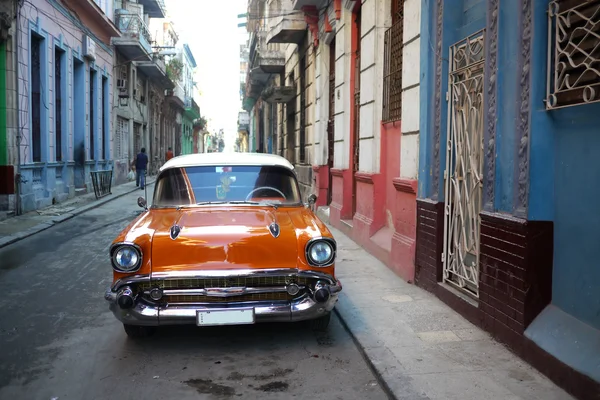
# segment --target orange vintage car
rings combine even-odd
[[[296,321],[309,320],[314,329],[326,329],[342,286],[335,276],[336,242],[327,227],[313,212],[316,196],[312,195],[303,203],[294,167],[285,159],[276,155],[253,153],[210,153],[179,156],[170,160],[162,167],[156,180],[152,204],[149,208],[141,196],[137,202],[145,210],[115,238],[109,250],[113,271],[113,283],[104,294],[109,306],[130,337],[147,336],[163,325],[192,324],[200,326],[250,324],[268,321]]]

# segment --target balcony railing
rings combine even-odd
[[[123,9],[118,9],[116,17],[116,25],[123,35],[123,38],[130,38],[139,40],[141,44],[148,53],[152,53],[151,41],[152,41],[149,29],[140,15]]]

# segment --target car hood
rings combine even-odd
[[[157,213],[152,220],[150,228],[154,231],[151,248],[151,265],[152,273],[192,270],[213,270],[237,268],[252,269],[283,268],[298,268],[299,238],[304,230],[298,230],[293,221],[294,217],[290,212],[280,209],[247,207],[230,210],[194,209]],[[275,222],[279,225],[279,234],[276,238],[268,227]],[[171,232],[173,226],[179,227],[179,234],[173,238]]]

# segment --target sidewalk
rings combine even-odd
[[[0,221],[0,248],[1,248],[33,235],[72,218],[91,209],[98,207],[111,201],[136,191],[143,195],[144,191],[135,186],[135,181],[111,187],[112,194],[96,199],[93,192],[88,194],[76,197],[44,209],[34,211],[18,216],[8,218],[4,220]],[[151,187],[154,183],[154,177],[148,177],[147,185],[148,187],[148,196],[151,196]]]
[[[382,384],[397,399],[423,399],[440,400],[461,399],[491,400],[536,399],[553,400],[573,398],[540,373],[428,292],[405,282],[384,265],[339,231],[329,226],[338,244],[338,250],[336,274],[344,286],[335,310],[371,363]]]

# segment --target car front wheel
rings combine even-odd
[[[330,322],[331,317],[331,313],[327,313],[327,314],[323,316],[316,319],[310,320],[310,326],[312,330],[319,331],[326,331]]]
[[[141,338],[152,336],[156,331],[156,327],[148,326],[142,326],[130,325],[124,324],[124,329],[128,337],[136,339]]]

